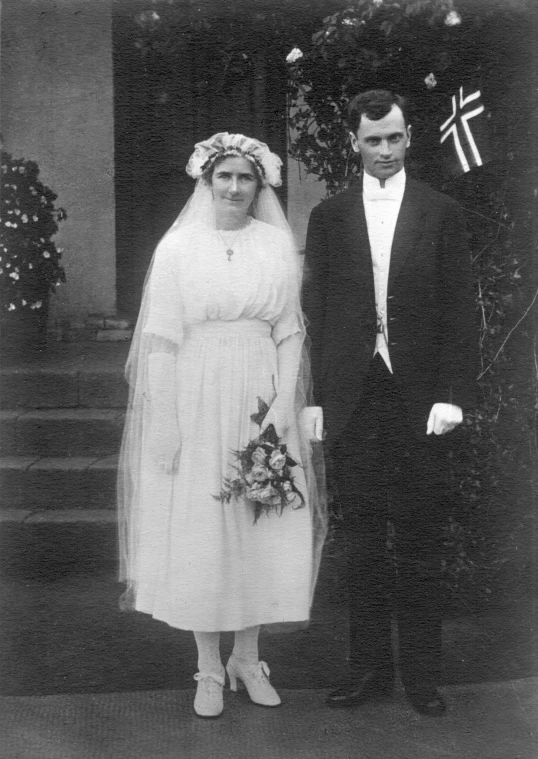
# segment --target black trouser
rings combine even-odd
[[[371,364],[359,405],[333,451],[335,478],[342,507],[348,554],[348,582],[350,617],[350,667],[353,676],[360,677],[367,671],[379,667],[392,668],[391,631],[392,597],[397,610],[400,666],[404,683],[409,689],[418,684],[434,684],[438,680],[441,645],[441,599],[440,554],[445,508],[443,502],[444,489],[436,481],[436,472],[441,482],[443,467],[439,454],[439,437],[419,435],[409,425],[404,404],[396,382],[380,356],[376,355]],[[393,541],[397,563],[392,562],[387,547],[387,527],[389,518],[394,527]]]

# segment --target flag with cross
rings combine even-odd
[[[454,177],[465,173],[476,167],[480,167],[491,159],[489,143],[489,123],[490,115],[482,100],[482,91],[477,87],[469,87],[465,89],[462,85],[457,93],[452,95],[449,102],[450,113],[440,127],[440,141],[446,163],[449,171]]]

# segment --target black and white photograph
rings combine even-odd
[[[538,755],[538,522],[538,6],[534,0],[0,0],[0,759],[536,759]]]

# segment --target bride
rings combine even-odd
[[[203,718],[222,714],[225,671],[219,654],[220,631],[235,631],[234,649],[226,667],[232,690],[243,682],[253,703],[277,707],[281,699],[269,681],[269,666],[258,658],[259,627],[308,621],[326,527],[326,515],[322,467],[311,463],[317,447],[298,423],[310,392],[304,320],[300,305],[300,266],[292,235],[272,187],[280,185],[281,160],[262,142],[237,134],[220,133],[196,145],[186,170],[196,181],[195,192],[156,249],[146,280],[141,309],[126,369],[131,392],[120,457],[119,494],[121,577],[127,584],[123,604],[179,629],[193,630],[198,650],[198,672],[194,711]],[[295,485],[300,494],[281,510],[267,510],[257,521],[249,498],[217,499],[226,479],[235,476],[236,454],[271,425],[298,465],[293,470]],[[262,399],[270,407],[260,426],[252,420]]]

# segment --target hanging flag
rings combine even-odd
[[[464,94],[464,87],[460,87],[459,92],[451,97],[451,113],[440,127],[441,136],[440,142],[444,149],[444,154],[450,173],[456,176],[467,172],[473,168],[481,166],[490,159],[488,132],[488,120],[489,116],[482,101],[482,94],[479,88],[470,88],[469,94]]]

